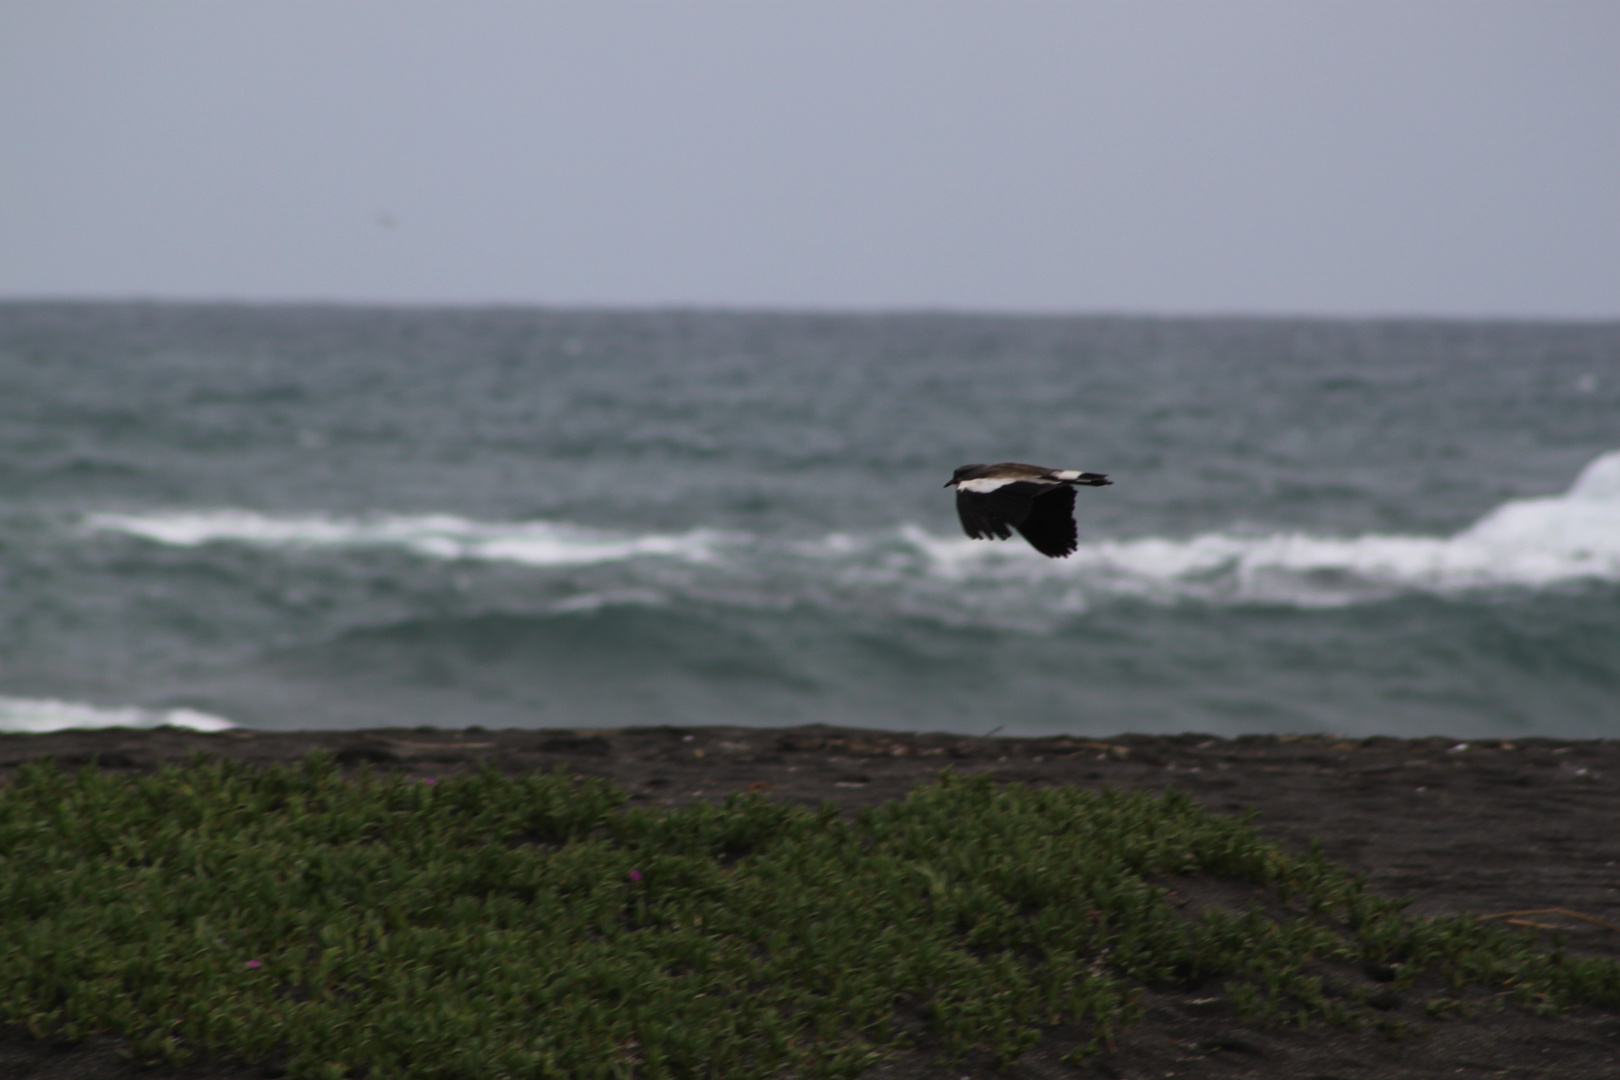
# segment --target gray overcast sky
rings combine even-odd
[[[83,296],[1167,312],[1358,313],[1620,317],[1620,3],[1245,2],[1005,3],[406,3],[398,2],[154,3],[0,0],[0,296]]]

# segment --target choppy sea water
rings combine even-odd
[[[0,318],[0,731],[114,724],[243,725],[271,729],[407,725],[504,727],[811,723],[1004,733],[1163,731],[1595,736],[1620,734],[1620,324],[789,314],[4,303]],[[1116,486],[1077,493],[1081,549],[1067,561],[961,536],[945,481],[957,464],[1011,459],[1112,473]]]

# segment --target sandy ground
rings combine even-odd
[[[28,760],[51,757],[67,767],[96,761],[104,768],[145,771],[202,753],[264,764],[292,760],[324,746],[344,763],[439,777],[489,762],[506,771],[556,768],[613,779],[645,804],[675,804],[749,788],[780,799],[853,808],[894,798],[946,767],[1028,783],[1180,789],[1217,813],[1257,812],[1261,831],[1294,851],[1317,837],[1331,859],[1366,874],[1374,890],[1409,896],[1419,914],[1541,912],[1510,917],[1557,928],[1571,951],[1620,958],[1620,742],[1485,741],[1254,737],[1227,741],[1203,736],[1019,739],[813,728],[655,728],[591,731],[504,731],[413,729],[292,733],[110,730],[0,736],[0,781]],[[1306,1032],[1257,1028],[1238,1022],[1215,988],[1148,994],[1148,1017],[1110,1052],[1080,1070],[1058,1064],[1079,1034],[1058,1030],[1001,1075],[973,1060],[948,1076],[1258,1078],[1295,1080],[1506,1077],[1596,1080],[1620,1077],[1620,1015],[1590,1009],[1540,1020],[1489,995],[1474,995],[1471,1017],[1431,1018],[1422,1003],[1444,991],[1421,985],[1406,994],[1381,996],[1386,1020],[1404,1022],[1404,1037],[1315,1027]],[[184,1077],[236,1080],[276,1075],[275,1069],[221,1061],[198,1068],[141,1070],[123,1061],[110,1037],[63,1049],[39,1044],[19,1028],[0,1029],[0,1077],[45,1080]],[[936,1075],[926,1038],[915,1052],[869,1076],[889,1080]],[[1189,903],[1241,902],[1197,883],[1188,889]],[[1375,978],[1379,973],[1346,970],[1345,982]]]

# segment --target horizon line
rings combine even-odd
[[[830,318],[917,317],[1219,321],[1524,323],[1599,326],[1620,324],[1620,313],[1605,315],[1586,314],[1482,313],[1371,310],[1350,312],[1218,308],[1034,307],[1000,307],[945,303],[904,305],[755,303],[682,300],[658,301],[551,301],[531,299],[424,299],[344,298],[287,295],[271,296],[116,294],[0,293],[0,307],[30,304],[67,305],[280,308],[314,307],[406,311],[529,311],[658,314],[678,313]]]

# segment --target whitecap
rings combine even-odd
[[[152,709],[130,706],[101,706],[51,699],[30,699],[0,696],[0,733],[41,733],[72,729],[87,729],[116,727],[145,728],[172,726],[204,732],[223,731],[234,727],[230,720],[188,708]]]
[[[657,607],[666,605],[669,599],[664,594],[648,590],[629,589],[594,593],[583,593],[552,604],[548,610],[554,614],[567,614],[594,613],[606,608],[629,607]]]
[[[253,546],[299,548],[360,547],[396,548],[427,558],[499,561],[539,567],[585,565],[653,556],[698,563],[710,561],[725,535],[713,530],[697,529],[681,534],[628,534],[552,522],[487,522],[450,515],[397,515],[366,517],[340,517],[309,515],[276,516],[243,510],[209,510],[136,513],[101,513],[88,516],[84,525],[95,531],[121,533],[172,546],[192,547],[212,543],[236,543]]]

